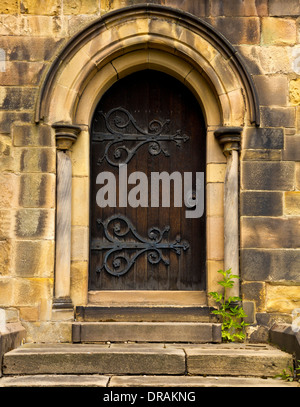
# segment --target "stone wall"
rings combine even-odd
[[[243,58],[256,86],[260,102],[261,128],[249,128],[243,133],[240,169],[240,249],[242,295],[251,322],[268,324],[277,316],[290,322],[292,310],[300,306],[300,5],[299,0],[148,0],[147,3],[161,4],[191,13],[207,21],[232,43]],[[34,123],[37,96],[51,62],[70,38],[89,23],[110,11],[143,2],[132,0],[2,0],[0,6],[0,61],[0,251],[0,307],[6,310],[7,322],[14,322],[18,317],[27,329],[28,340],[71,340],[70,320],[56,322],[52,314],[54,274],[56,157],[55,137],[49,126]],[[81,258],[71,264],[71,292],[76,297],[78,284],[85,284],[81,272]],[[77,188],[78,196],[72,199],[81,200],[83,188]],[[78,177],[78,183],[87,181]]]

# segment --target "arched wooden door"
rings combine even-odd
[[[205,211],[200,218],[187,218],[186,211],[194,209],[189,206],[189,201],[184,202],[185,173],[192,174],[194,195],[196,188],[196,174],[203,174],[201,189],[204,193],[206,160],[206,133],[202,111],[194,96],[181,82],[166,74],[152,70],[143,70],[119,80],[102,97],[95,111],[92,124],[91,137],[91,178],[90,255],[89,290],[179,290],[188,291],[205,289],[206,248]],[[164,196],[157,197],[157,181],[163,172],[166,177],[164,183],[160,182],[159,192]],[[170,205],[168,206],[168,185],[170,185]]]

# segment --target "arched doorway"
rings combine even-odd
[[[164,72],[182,82],[193,94],[201,107],[205,118],[206,131],[206,292],[213,291],[217,288],[218,270],[225,267],[225,257],[232,259],[232,247],[238,271],[238,250],[239,246],[238,221],[238,149],[243,129],[260,125],[259,106],[253,81],[238,53],[227,40],[206,22],[191,15],[168,7],[145,4],[122,9],[108,14],[86,27],[68,42],[50,67],[38,97],[35,121],[51,126],[55,132],[58,166],[62,171],[57,171],[57,185],[64,186],[57,200],[56,233],[56,254],[63,252],[62,256],[56,255],[54,300],[59,307],[97,303],[100,296],[89,294],[96,292],[88,290],[90,207],[88,190],[90,183],[90,131],[94,112],[99,101],[108,89],[121,79],[135,72],[148,69]],[[205,291],[198,291],[195,298],[190,290],[185,292],[189,294],[186,304],[208,304]],[[170,291],[162,292],[158,290],[160,302]],[[226,189],[229,197],[235,196],[235,206],[230,199],[225,201]],[[232,225],[232,214],[227,213],[230,207],[234,213],[234,233]],[[229,187],[230,174],[234,180],[234,189]],[[124,290],[118,290],[118,299],[122,296]],[[70,275],[73,282],[70,291]],[[101,300],[106,297],[101,291]],[[75,205],[79,198],[80,206]]]
[[[206,228],[205,207],[206,131],[202,111],[194,95],[178,80],[162,72],[148,69],[131,74],[116,82],[103,96],[98,104],[92,121],[90,161],[90,251],[89,290],[147,290],[196,291],[205,290],[206,276]]]

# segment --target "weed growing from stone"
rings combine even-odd
[[[231,342],[243,342],[245,338],[245,326],[249,325],[242,319],[247,317],[243,309],[244,308],[238,304],[242,301],[240,297],[232,296],[227,298],[227,289],[234,286],[234,279],[238,279],[239,276],[231,274],[231,268],[225,271],[221,270],[217,271],[223,276],[222,280],[217,283],[223,287],[223,293],[214,292],[210,292],[209,295],[217,302],[219,306],[219,310],[213,310],[211,314],[217,315],[221,317],[222,323],[222,337],[224,341]]]

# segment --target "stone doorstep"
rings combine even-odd
[[[205,377],[199,376],[113,376],[91,375],[33,375],[28,376],[7,376],[0,379],[0,388],[3,387],[176,387],[234,387],[300,387],[300,384],[296,382],[288,382],[278,379],[265,379],[254,377],[223,377],[209,376]]]
[[[5,331],[6,332],[0,332],[0,378],[2,373],[1,367],[1,364],[3,355],[11,350],[20,346],[23,341],[25,341],[26,337],[26,332],[24,327],[18,322],[16,323],[10,323],[6,324]]]
[[[167,323],[159,322],[81,322],[72,324],[72,338],[73,342],[91,343],[96,342],[124,342],[128,341],[137,342],[180,342],[203,343],[208,343],[212,342],[217,343],[221,343],[221,324],[185,322],[171,322]]]
[[[3,375],[10,375],[78,374],[83,375],[89,374],[112,375],[174,375],[186,377],[190,375],[197,376],[224,376],[273,377],[277,374],[282,374],[283,370],[292,365],[293,361],[292,356],[279,350],[267,345],[256,346],[240,344],[165,344],[135,343],[133,344],[90,345],[78,344],[27,344],[5,354],[3,361]]]
[[[129,306],[123,303],[122,305],[98,306],[76,306],[76,321],[79,322],[217,322],[217,318],[210,313],[215,308],[207,306],[168,306],[141,305]]]

